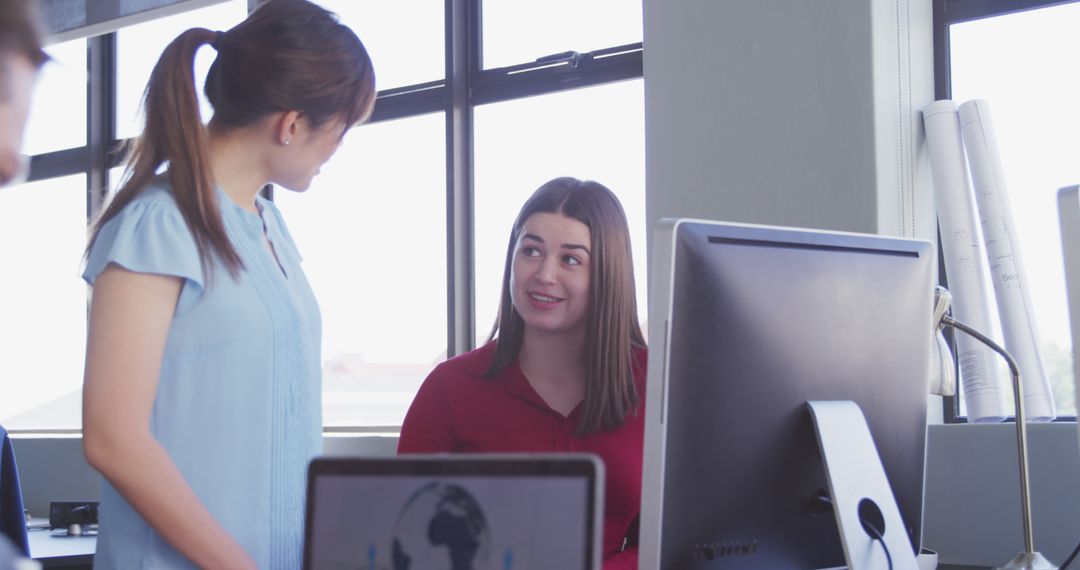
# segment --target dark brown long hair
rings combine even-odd
[[[124,185],[95,225],[87,252],[102,227],[138,196],[166,163],[174,198],[196,242],[205,274],[213,267],[211,255],[216,255],[235,278],[244,267],[222,224],[207,153],[207,133],[200,116],[194,80],[194,55],[201,46],[210,44],[219,52],[207,75],[204,91],[214,110],[210,128],[226,130],[250,125],[271,113],[294,110],[302,112],[314,129],[337,117],[351,127],[369,116],[376,96],[374,72],[368,54],[358,37],[331,13],[305,0],[269,0],[227,33],[198,28],[186,30],[166,47],[151,75],[144,97],[145,129],[130,150]]]
[[[518,359],[524,336],[524,321],[512,304],[510,282],[516,246],[528,218],[537,213],[558,213],[584,223],[591,231],[591,253],[589,306],[586,327],[586,384],[578,433],[583,434],[609,430],[623,425],[627,416],[637,409],[640,399],[634,380],[634,349],[645,347],[637,312],[633,265],[628,225],[623,208],[614,193],[598,182],[562,177],[544,183],[526,202],[516,218],[510,237],[505,264],[499,313],[489,340],[496,340],[495,354],[485,377],[493,378]]]

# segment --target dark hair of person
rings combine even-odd
[[[206,76],[204,92],[214,111],[208,129],[225,131],[251,125],[272,112],[300,111],[314,129],[340,117],[348,127],[363,121],[370,115],[376,96],[374,71],[368,53],[356,34],[325,9],[305,0],[269,0],[229,31],[217,32],[202,28],[189,29],[178,36],[165,49],[152,72],[144,96],[145,129],[128,152],[124,184],[94,227],[88,252],[101,227],[118,214],[143,191],[164,165],[178,206],[194,238],[205,274],[213,267],[211,255],[216,255],[235,278],[244,265],[229,239],[222,222],[207,151],[208,128],[202,123],[194,79],[194,57],[200,46],[211,45],[218,53]]]
[[[579,434],[607,431],[622,426],[629,414],[637,410],[640,399],[634,380],[634,349],[646,347],[638,319],[631,247],[627,220],[620,202],[610,190],[597,182],[561,177],[545,183],[525,203],[514,222],[506,257],[498,317],[489,340],[497,341],[494,356],[486,375],[490,380],[518,359],[524,336],[524,321],[512,304],[510,281],[517,244],[527,220],[536,213],[558,213],[581,222],[590,229],[591,241],[589,301],[586,328],[586,383],[578,429]]]
[[[36,70],[50,59],[43,49],[42,39],[36,7],[32,0],[0,0],[0,100],[5,100],[8,96],[7,73],[5,57],[11,55],[26,57]]]

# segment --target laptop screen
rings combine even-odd
[[[465,570],[590,569],[599,547],[598,516],[598,461],[590,457],[440,455],[376,459],[331,458],[314,460],[309,473],[308,508],[305,548],[305,569]]]

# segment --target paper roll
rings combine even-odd
[[[970,167],[986,245],[985,249],[1000,317],[1005,347],[1017,362],[1024,384],[1024,408],[1028,421],[1045,422],[1054,419],[1056,415],[1054,403],[1042,357],[1024,270],[995,133],[987,102],[982,100],[972,100],[959,105],[959,115],[963,140]]]
[[[956,103],[949,99],[928,104],[923,113],[941,237],[941,246],[950,291],[953,297],[953,316],[989,336],[996,322],[993,301],[990,296],[990,274],[985,258],[975,199],[968,176]],[[966,334],[958,333],[956,337],[957,357],[970,422],[995,422],[1004,420],[1008,414],[1011,390],[1005,383],[1000,357],[989,348]]]

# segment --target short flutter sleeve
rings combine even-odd
[[[101,227],[89,253],[83,277],[90,286],[110,263],[134,272],[179,277],[185,281],[177,306],[177,313],[183,312],[195,302],[204,290],[204,277],[199,254],[193,237],[182,215],[168,193],[150,191],[151,196],[142,196],[129,204],[118,214]]]

